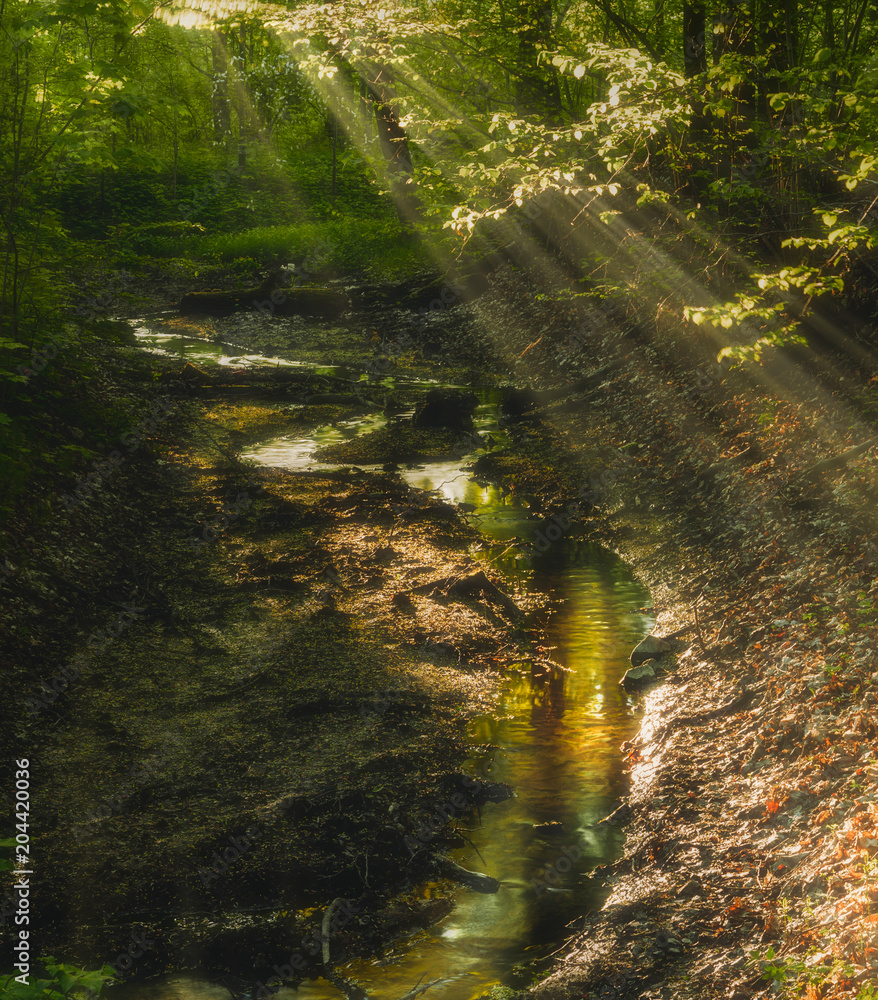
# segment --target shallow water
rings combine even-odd
[[[347,377],[353,371],[343,366],[329,365],[317,365],[258,354],[246,354],[244,348],[230,343],[207,340],[165,332],[155,323],[145,319],[130,320],[138,345],[146,350],[177,357],[195,363],[211,362],[226,366],[241,367],[281,367],[306,369],[317,374]]]
[[[549,626],[550,657],[570,672],[552,671],[543,679],[535,678],[529,664],[514,668],[504,682],[497,715],[473,720],[468,733],[475,747],[490,743],[500,748],[486,769],[482,758],[469,761],[470,769],[514,786],[516,798],[487,806],[461,828],[473,844],[452,854],[459,864],[500,878],[504,886],[495,896],[460,888],[454,911],[438,925],[396,947],[381,961],[354,962],[339,970],[379,1000],[398,1000],[420,980],[450,979],[431,988],[428,995],[446,1000],[471,1000],[496,984],[522,984],[511,977],[514,967],[547,956],[569,935],[568,925],[601,900],[601,890],[588,873],[619,855],[622,832],[599,821],[614,809],[625,787],[618,744],[634,735],[637,711],[618,684],[631,648],[646,632],[646,621],[635,613],[647,597],[618,559],[597,548],[583,548],[573,553],[560,550],[538,558],[531,585],[565,602]],[[340,994],[327,981],[303,982],[297,993],[302,998],[337,998]],[[534,826],[559,822],[547,831]]]
[[[497,425],[497,402],[493,390],[476,390],[485,400],[478,405],[474,417],[475,432],[482,441],[465,440],[461,447],[462,455],[457,459],[417,464],[399,471],[403,478],[413,486],[427,490],[436,490],[438,495],[451,503],[474,502],[475,485],[463,467],[480,453],[505,442],[507,436]],[[359,435],[372,432],[386,426],[390,418],[380,413],[370,414],[307,431],[294,433],[263,441],[241,452],[241,457],[247,461],[294,470],[339,468],[340,463],[318,461],[311,456],[318,448],[351,440]],[[432,387],[434,383],[427,384],[400,379],[394,380],[384,379],[389,387],[403,387],[407,390]],[[399,413],[397,419],[406,419],[412,411]],[[358,463],[358,467],[367,469],[379,467]]]
[[[614,809],[625,786],[619,745],[636,732],[638,709],[617,683],[627,667],[630,650],[647,632],[651,621],[637,610],[649,604],[648,595],[621,559],[596,546],[561,538],[547,547],[540,539],[545,526],[530,517],[525,507],[493,487],[476,484],[465,469],[473,454],[449,461],[428,463],[401,473],[412,486],[433,491],[450,502],[472,505],[471,515],[486,539],[480,556],[504,574],[512,591],[519,585],[549,595],[559,608],[549,619],[546,658],[556,665],[507,663],[497,714],[472,720],[468,732],[474,748],[490,744],[498,748],[490,757],[476,756],[466,765],[473,772],[514,786],[516,798],[486,807],[459,827],[472,843],[452,854],[459,865],[500,878],[503,888],[493,896],[459,887],[453,912],[433,928],[397,943],[381,959],[352,962],[337,971],[358,982],[375,1000],[398,1000],[417,985],[441,979],[426,995],[447,1000],[471,1000],[497,984],[528,985],[513,969],[555,952],[583,913],[601,902],[602,890],[589,872],[619,855],[622,833],[599,821]],[[319,429],[304,436],[275,439],[253,447],[243,456],[256,463],[297,469],[322,467],[310,457],[315,448],[380,427],[385,418],[372,415],[343,425]],[[238,994],[195,977],[174,976],[152,983],[111,991],[119,1000],[213,1000]],[[304,981],[296,991],[281,989],[271,995],[312,1000],[337,1000],[342,995],[328,980]],[[484,394],[476,417],[479,432],[501,440],[494,397]]]

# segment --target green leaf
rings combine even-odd
[[[68,993],[79,984],[79,977],[70,973],[64,966],[59,966],[55,972],[55,978],[64,993]]]

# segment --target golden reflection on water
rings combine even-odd
[[[619,744],[634,735],[637,709],[618,685],[631,649],[647,630],[648,621],[633,612],[648,602],[648,596],[613,555],[586,545],[578,550],[560,547],[533,561],[531,584],[564,600],[549,626],[549,656],[566,669],[535,679],[528,664],[516,664],[505,679],[497,715],[473,720],[468,733],[474,746],[492,744],[500,748],[489,763],[474,757],[469,769],[514,786],[517,797],[504,803],[487,805],[460,829],[473,843],[453,854],[458,864],[501,878],[503,886],[495,896],[460,889],[455,910],[437,926],[406,941],[382,960],[351,963],[342,971],[378,1000],[397,1000],[422,980],[449,979],[429,989],[428,996],[449,1000],[472,1000],[497,983],[511,983],[510,970],[553,951],[568,932],[565,927],[601,900],[601,891],[587,873],[618,855],[622,836],[618,829],[597,823],[614,808],[625,787]],[[325,981],[300,986],[302,1000],[338,1000],[339,994]],[[561,823],[546,830],[534,825]],[[494,492],[492,503],[505,504]]]

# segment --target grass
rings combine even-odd
[[[323,280],[336,276],[358,274],[370,279],[397,278],[412,274],[431,265],[431,259],[423,244],[410,231],[395,220],[345,218],[322,221],[258,227],[236,231],[219,232],[184,223],[137,227],[124,235],[120,250],[162,258],[188,257],[230,265],[243,260],[294,262],[305,280]]]

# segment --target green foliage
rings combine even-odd
[[[15,838],[0,839],[0,854],[12,854],[16,846],[16,842]],[[16,866],[14,862],[10,858],[4,857],[0,857],[0,872],[13,870]]]
[[[711,338],[737,357],[758,357],[765,347],[801,341],[800,321],[817,297],[842,295],[850,262],[876,245],[864,213],[871,205],[856,195],[861,187],[875,185],[878,72],[857,27],[845,23],[843,47],[813,22],[782,25],[770,8],[743,8],[713,22],[713,57],[704,72],[686,79],[680,72],[683,44],[668,50],[669,39],[682,29],[682,5],[664,5],[662,30],[636,8],[610,17],[619,37],[596,42],[598,24],[586,5],[570,4],[550,27],[527,25],[527,4],[519,28],[509,22],[510,12],[460,1],[438,4],[433,16],[401,9],[373,12],[348,2],[307,13],[293,10],[278,21],[300,47],[302,72],[314,81],[341,79],[345,67],[376,63],[388,67],[400,85],[393,105],[415,146],[414,179],[425,211],[465,242],[480,227],[550,217],[563,205],[576,224],[594,227],[618,254],[620,241],[614,229],[631,222],[631,200],[680,234],[674,255],[723,243],[752,255],[753,237],[772,242],[781,265],[766,259],[735,296],[705,280],[708,303],[678,302],[683,319],[725,335]],[[638,292],[660,300],[688,285],[665,257],[665,273],[638,274]],[[842,221],[825,233],[813,232],[813,212],[826,204],[827,190],[835,190]],[[802,59],[780,50],[782,31],[801,31]],[[419,80],[435,81],[441,65],[443,87],[461,98],[442,102]],[[602,281],[612,283],[612,258],[596,247]],[[538,102],[521,100],[523,81],[542,91]],[[331,48],[314,39],[317,33],[333,39]],[[616,277],[616,290],[634,291]],[[469,30],[475,22],[481,29],[476,41]],[[621,253],[620,273],[631,271]],[[836,13],[826,11],[829,33]]]
[[[44,970],[42,974],[32,973],[29,977],[31,982],[24,984],[16,981],[14,975],[0,975],[0,985],[7,1000],[93,1000],[101,995],[105,985],[114,979],[115,973],[108,965],[99,970],[90,972],[74,966],[57,962],[51,955],[38,960]]]
[[[497,985],[491,987],[488,996],[493,1000],[512,1000],[516,995],[516,991],[510,988]]]
[[[838,959],[831,964],[807,961],[797,956],[779,957],[773,947],[769,947],[763,956],[757,950],[750,953],[750,963],[758,967],[764,980],[776,984],[775,989],[778,994],[792,998],[801,996],[804,989],[825,986],[831,981],[839,976],[850,976],[853,967]],[[870,987],[866,987],[857,994],[857,1000],[870,1000]]]
[[[114,229],[110,235],[110,239],[120,250],[138,255],[159,256],[177,256],[181,247],[192,244],[190,237],[196,238],[204,232],[204,227],[188,221],[174,221],[134,226],[124,223]]]
[[[128,8],[114,0],[97,7],[93,4],[34,5],[11,0],[0,8],[0,87],[5,99],[0,104],[0,217],[6,237],[0,259],[0,335],[8,331],[15,340],[22,326],[45,309],[44,276],[52,264],[63,258],[68,244],[57,212],[50,197],[65,176],[80,170],[113,169],[120,157],[143,166],[143,157],[122,139],[124,130],[112,108],[123,76],[115,60],[134,21]],[[82,47],[77,44],[83,17],[91,30],[91,45]]]
[[[229,263],[237,271],[247,271],[250,266],[259,267],[270,261],[295,263],[305,281],[340,274],[359,273],[377,278],[387,278],[417,272],[430,263],[425,251],[412,237],[410,231],[396,220],[339,219],[321,223],[313,222],[252,228],[236,232],[209,232],[200,226],[183,223],[159,225],[139,228],[124,239],[124,246],[130,246],[134,240],[145,254],[148,248],[156,256],[186,256],[206,261]]]
[[[850,294],[852,270],[870,266],[878,241],[871,210],[878,169],[878,64],[860,24],[831,2],[821,18],[795,19],[800,6],[742,5],[705,23],[703,72],[685,58],[682,3],[612,5],[501,3],[441,0],[424,7],[362,5],[359,0],[217,13],[213,4],[190,4],[196,26],[186,30],[166,7],[67,0],[58,6],[7,0],[0,17],[0,205],[5,238],[0,256],[0,383],[6,428],[23,383],[18,368],[72,292],[81,240],[107,240],[99,252],[135,272],[143,258],[160,259],[177,274],[197,274],[203,263],[230,265],[240,283],[249,282],[267,262],[295,262],[309,281],[350,273],[377,278],[410,273],[431,262],[412,232],[425,236],[441,259],[475,238],[494,248],[529,235],[555,253],[562,238],[588,233],[572,257],[594,286],[628,297],[635,311],[661,309],[722,356],[757,359],[766,347],[802,342],[802,322],[816,301]],[[416,191],[421,222],[401,224],[390,192]],[[375,117],[383,109],[399,126],[397,163],[380,141]]]

